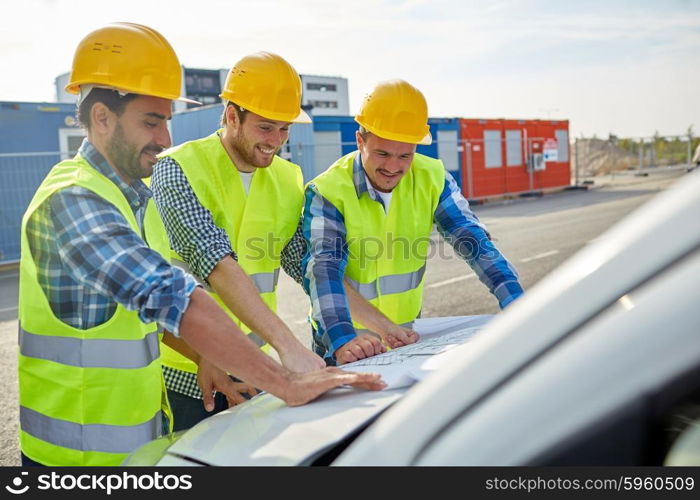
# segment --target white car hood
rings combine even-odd
[[[159,465],[173,464],[184,465],[183,459],[194,465],[238,466],[242,465],[263,466],[304,465],[365,425],[404,395],[411,386],[441,366],[439,357],[451,354],[447,352],[442,354],[406,356],[400,363],[373,365],[349,364],[347,370],[379,372],[388,384],[388,388],[382,391],[369,391],[344,387],[332,390],[309,404],[291,408],[278,398],[266,393],[258,395],[249,401],[206,419],[185,433],[167,450],[167,454],[160,460]],[[491,315],[463,317],[423,319],[417,321],[414,327],[426,340],[433,333],[471,327],[476,331],[491,319]],[[375,357],[377,362],[382,362],[382,357]],[[386,355],[400,352],[396,349]]]

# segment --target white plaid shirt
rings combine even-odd
[[[171,247],[179,254],[188,265],[191,271],[199,280],[206,282],[208,277],[218,262],[228,255],[238,260],[225,230],[216,225],[210,212],[198,200],[179,164],[170,157],[164,157],[156,163],[151,181],[151,188],[154,200],[168,232]],[[293,237],[283,250],[281,256],[281,266],[289,276],[301,284],[301,260],[306,248],[300,225]],[[202,395],[197,383],[195,374],[164,366],[163,370],[167,388],[187,396],[201,399]]]

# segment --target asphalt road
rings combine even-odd
[[[580,249],[602,236],[605,231],[626,215],[674,182],[683,180],[682,170],[663,170],[645,177],[636,177],[630,174],[596,179],[594,188],[586,191],[566,191],[533,198],[509,200],[472,207],[490,232],[497,246],[516,267],[525,291]],[[497,313],[498,304],[469,268],[438,235],[434,235],[426,276],[423,317]],[[19,465],[17,429],[16,335],[17,269],[0,270],[0,409],[0,466]],[[305,318],[308,308],[308,300],[299,286],[282,273],[279,288],[279,314],[306,345],[310,344],[310,333]]]

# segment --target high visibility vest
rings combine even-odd
[[[56,318],[38,281],[36,268],[26,234],[27,222],[40,205],[55,192],[72,185],[80,186],[90,190],[115,206],[139,235],[155,250],[167,256],[168,246],[167,235],[153,203],[149,201],[142,232],[126,199],[117,186],[93,168],[79,155],[54,166],[35,194],[22,220],[19,302],[19,359],[20,444],[23,453],[34,461],[51,466],[74,466],[119,465],[131,451],[162,434],[162,411],[170,416],[159,357],[157,323],[143,324],[138,317],[138,313],[117,305],[114,315],[104,324],[85,330],[74,328]]]
[[[351,286],[395,323],[410,326],[420,313],[422,302],[423,280],[429,248],[434,216],[444,184],[445,172],[442,162],[416,153],[409,169],[394,189],[387,214],[380,202],[372,200],[366,191],[358,198],[353,178],[353,165],[359,152],[353,152],[341,158],[326,171],[312,181],[322,196],[336,207],[343,217],[347,233],[348,259],[345,275]],[[353,321],[354,328],[359,331],[366,329],[361,323]]]
[[[269,167],[256,169],[247,195],[238,171],[215,132],[208,137],[188,142],[164,152],[161,156],[168,156],[174,159],[180,166],[201,205],[211,212],[215,225],[224,229],[238,258],[238,263],[251,278],[265,303],[275,312],[277,305],[276,292],[279,275],[282,250],[296,231],[303,204],[303,180],[300,168],[296,165],[276,156]],[[166,345],[161,345],[163,364],[181,370],[196,373],[197,365]],[[270,347],[234,315],[211,288],[206,287],[211,296],[217,301],[237,325],[258,345],[266,351]],[[182,257],[173,251],[171,262],[189,270]]]

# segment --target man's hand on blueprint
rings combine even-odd
[[[383,332],[379,332],[385,344],[392,348],[396,348],[415,343],[420,339],[418,333],[413,330],[392,323],[389,327],[385,328]]]
[[[386,352],[386,348],[378,338],[370,334],[362,334],[348,342],[336,350],[335,354],[337,364],[340,365],[352,362]]]

